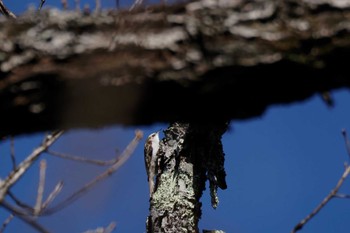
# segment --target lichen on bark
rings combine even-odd
[[[224,165],[224,155],[221,141],[221,137],[227,128],[227,122],[216,124],[175,122],[168,127],[164,132],[165,136],[160,143],[160,148],[158,152],[158,174],[156,180],[155,190],[150,199],[150,214],[147,219],[147,232],[199,232],[198,223],[201,216],[201,204],[200,199],[205,188],[206,181],[209,180],[212,198],[214,198],[213,206],[215,209],[218,201],[216,194],[217,187],[224,189],[226,188]]]

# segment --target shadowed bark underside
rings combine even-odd
[[[154,7],[132,11],[109,12],[105,11],[88,15],[77,12],[50,10],[37,14],[29,12],[13,20],[1,19],[0,24],[0,110],[1,114],[0,136],[34,132],[58,128],[99,127],[115,124],[128,125],[144,125],[158,122],[191,121],[210,117],[213,122],[249,118],[261,115],[268,106],[304,100],[312,95],[350,86],[348,75],[350,43],[350,5],[347,1],[333,0],[316,1],[306,0],[273,1],[205,0],[197,2],[185,3],[172,6]]]

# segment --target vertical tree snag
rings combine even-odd
[[[221,139],[222,134],[227,130],[228,122],[221,122],[216,124],[175,122],[168,127],[164,132],[165,136],[160,143],[160,147],[158,153],[158,173],[155,186],[155,191],[150,199],[150,214],[147,219],[147,232],[199,232],[198,226],[198,222],[201,216],[201,204],[200,199],[205,188],[205,181],[209,180],[213,208],[217,208],[218,200],[216,193],[217,188],[226,189],[225,173],[224,168],[224,154]]]

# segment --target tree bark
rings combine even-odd
[[[199,232],[198,226],[198,222],[201,216],[201,204],[200,199],[205,188],[205,182],[209,180],[210,191],[212,199],[212,205],[215,209],[219,200],[216,192],[218,188],[227,189],[225,178],[224,161],[224,154],[221,142],[221,136],[227,130],[228,123],[224,122],[215,124],[204,124],[177,122],[170,125],[168,129],[164,131],[165,136],[160,144],[160,148],[158,152],[158,174],[156,181],[155,192],[151,195],[150,202],[150,214],[147,219],[147,233],[168,232]]]
[[[350,5],[347,1],[335,0],[313,1],[309,0],[265,1],[204,0],[163,7],[152,7],[129,12],[124,11],[85,15],[81,13],[49,10],[39,15],[29,12],[13,20],[1,20],[0,25],[0,110],[1,114],[0,136],[34,132],[59,128],[100,127],[113,124],[134,125],[144,125],[156,122],[193,121],[214,113],[213,122],[251,118],[262,114],[268,106],[304,100],[315,94],[350,86],[349,72],[350,32]],[[160,100],[166,104],[159,105]]]

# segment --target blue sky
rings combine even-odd
[[[10,10],[17,14],[21,14],[20,13],[25,11],[29,6],[33,6],[38,7],[40,4],[41,0],[5,0],[4,3]],[[44,8],[51,7],[61,8],[61,0],[46,0],[44,6]],[[110,8],[115,7],[115,0],[101,0],[102,3],[104,8]],[[88,4],[93,8],[95,5],[95,1],[93,0],[80,0],[80,5],[83,6],[84,4]],[[66,0],[68,1],[68,5],[70,8],[74,8],[75,1],[73,0]],[[126,1],[120,0],[121,5],[126,5],[129,0]]]
[[[224,191],[219,191],[220,203],[216,210],[211,209],[208,191],[203,194],[203,213],[199,228],[224,230],[228,233],[259,233],[263,232],[276,233],[288,232],[317,205],[335,185],[343,172],[344,164],[348,159],[340,129],[347,128],[350,132],[350,112],[349,107],[350,95],[348,90],[340,90],[333,93],[336,104],[333,109],[329,109],[322,101],[320,97],[315,95],[309,100],[288,105],[270,107],[263,116],[243,121],[232,121],[230,130],[223,136],[223,143],[226,156],[226,165],[228,189]],[[43,218],[39,221],[49,229],[57,233],[65,232],[76,233],[106,225],[113,221],[117,223],[117,232],[145,232],[145,220],[148,213],[148,189],[143,157],[143,141],[126,164],[111,177],[97,186],[85,196],[57,214]],[[108,159],[113,158],[116,149],[122,150],[133,137],[136,127],[126,127],[114,126],[96,130],[85,129],[69,131],[53,146],[55,150],[93,158]],[[48,164],[46,196],[59,180],[65,181],[65,187],[58,200],[63,198],[103,170],[92,166],[45,156]],[[350,216],[350,200],[334,199],[313,219],[305,227],[301,232],[306,233],[348,232],[348,220]],[[33,204],[36,196],[38,173],[38,163],[32,167],[27,175],[13,188],[13,192],[27,202]],[[43,133],[31,135],[22,135],[15,139],[17,161],[25,158],[41,141]],[[9,170],[9,142],[1,142],[0,149],[2,160],[0,167],[0,175],[3,179]],[[16,13],[22,12],[32,1],[26,0],[9,0],[4,3]],[[15,218],[9,225],[6,232],[36,232]],[[156,124],[146,127],[138,127],[147,135],[161,128],[166,128],[166,124]],[[350,184],[347,180],[340,191],[350,194]],[[0,224],[9,214],[0,208]],[[59,6],[59,1],[47,1],[46,6],[53,5]],[[113,6],[115,0],[104,0],[104,5]]]
[[[273,106],[260,118],[231,123],[231,130],[224,135],[223,142],[225,151],[228,189],[224,191],[219,191],[220,203],[217,209],[213,210],[210,206],[209,193],[205,192],[203,198],[203,216],[199,227],[210,229],[216,228],[231,232],[253,233],[268,232],[274,233],[289,232],[294,225],[308,214],[328,193],[332,189],[343,172],[343,165],[348,159],[341,134],[341,128],[350,129],[350,113],[348,106],[350,95],[346,89],[333,93],[337,105],[332,109],[327,108],[317,95],[307,101],[286,106]],[[129,161],[111,177],[66,209],[52,216],[41,219],[42,223],[55,232],[82,232],[87,229],[106,225],[112,221],[116,221],[119,232],[144,232],[144,224],[148,211],[148,190],[143,160],[143,140]],[[133,136],[134,128],[115,127],[96,130],[76,130],[69,132],[54,145],[53,149],[93,158],[109,159],[114,156],[116,147],[122,150]],[[64,180],[65,187],[59,198],[63,197],[102,171],[96,167],[45,156],[48,164],[48,180],[47,189],[51,190],[59,180]],[[348,232],[348,220],[350,213],[348,200],[333,199],[301,232],[336,233]],[[29,203],[34,203],[36,194],[38,175],[38,164],[36,164],[24,178],[14,188],[14,192]],[[18,159],[23,158],[39,143],[43,134],[16,137],[16,152]],[[3,159],[0,176],[4,176],[9,162],[9,143],[1,143],[0,149]],[[9,225],[8,232],[24,232],[18,229],[26,229],[26,232],[35,232],[16,219]],[[150,127],[141,127],[146,135],[161,128],[166,128],[165,124],[157,124]],[[345,181],[342,191],[350,194],[349,183]],[[6,218],[5,210],[0,209],[0,219]]]

